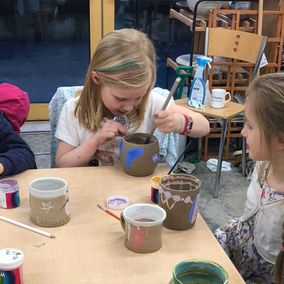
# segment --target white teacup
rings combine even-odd
[[[231,96],[230,92],[225,91],[227,90],[221,89],[212,89],[211,98],[211,107],[214,108],[223,108],[227,102],[229,102],[231,100]],[[228,94],[228,99],[226,99],[226,97]]]

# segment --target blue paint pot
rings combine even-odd
[[[193,259],[178,263],[174,268],[172,273],[173,277],[170,283],[173,284],[228,284],[228,275],[224,268],[218,264],[209,260],[205,260]]]
[[[143,176],[148,176],[153,174],[159,162],[159,144],[157,138],[153,135],[150,142],[146,144],[145,143],[148,134],[144,133],[135,133],[127,135],[122,139],[120,147],[120,162],[122,167],[126,173],[132,176],[142,177]]]

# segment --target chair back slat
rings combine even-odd
[[[236,59],[249,62],[255,64],[257,60],[259,52],[263,42],[264,37],[259,35],[247,32],[233,30],[229,29],[219,28],[209,28],[208,41],[208,55],[211,56],[227,57],[229,58]]]

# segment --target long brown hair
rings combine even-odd
[[[282,227],[283,227],[282,240],[282,246],[276,260],[274,274],[275,279],[276,283],[277,284],[284,284],[284,221]]]
[[[284,133],[284,73],[274,73],[261,76],[255,79],[250,85],[246,92],[246,97],[253,100],[253,108],[258,126],[260,128],[261,138],[261,143],[265,143],[268,147],[271,146],[272,140],[274,137],[278,138],[283,137]],[[263,177],[265,172],[265,163],[261,163],[259,170],[259,178]]]
[[[139,106],[128,115],[130,122],[138,127],[144,118],[145,109],[148,97],[151,90],[154,86],[156,79],[156,55],[154,46],[147,36],[143,33],[134,29],[121,29],[108,33],[100,42],[93,56],[86,75],[84,87],[80,95],[75,111],[75,116],[77,116],[80,124],[88,130],[93,131],[99,128],[105,109],[101,99],[100,89],[100,85],[94,83],[91,77],[91,72],[96,71],[102,84],[132,89],[148,86],[147,93],[143,98]]]

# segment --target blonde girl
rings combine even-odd
[[[134,29],[120,29],[107,34],[98,45],[88,69],[83,90],[79,95],[67,101],[63,108],[59,119],[55,136],[59,141],[56,156],[56,166],[61,167],[96,165],[112,165],[117,158],[120,138],[127,133],[136,132],[148,133],[154,124],[163,133],[175,132],[194,137],[200,137],[206,135],[209,131],[209,124],[206,118],[199,114],[178,106],[172,100],[166,111],[160,111],[166,98],[153,90],[156,78],[156,53],[152,43],[145,34]],[[130,124],[128,128],[113,119],[125,115]]]
[[[246,121],[242,133],[246,140],[247,148],[251,159],[257,161],[247,193],[247,200],[245,204],[244,213],[242,217],[227,224],[222,228],[217,229],[215,233],[219,241],[246,281],[246,283],[273,283],[273,269],[277,255],[281,247],[281,243],[282,223],[284,219],[284,107],[284,74],[270,74],[262,76],[253,81],[247,91],[247,96],[245,106],[245,117]]]

